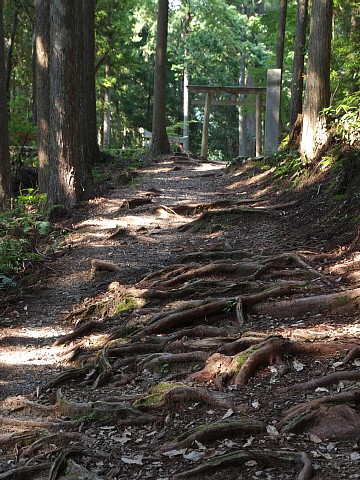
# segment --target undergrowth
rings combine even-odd
[[[21,274],[26,269],[33,264],[42,260],[48,251],[49,240],[53,249],[54,238],[50,239],[51,227],[50,223],[47,218],[45,207],[46,196],[32,189],[28,189],[27,194],[22,194],[17,197],[11,210],[0,212],[0,289],[4,289],[16,286],[16,280]]]

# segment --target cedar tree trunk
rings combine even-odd
[[[168,8],[168,0],[158,0],[158,14],[157,27],[156,50],[155,62],[154,83],[154,95],[153,116],[151,152],[153,156],[169,153],[170,147],[166,130],[166,75],[167,53]]]
[[[310,26],[309,49],[307,75],[303,111],[303,117],[302,138],[300,148],[302,156],[304,162],[311,162],[316,156],[318,152],[328,139],[328,134],[325,116],[321,115],[321,112],[324,108],[329,106],[330,98],[330,67],[332,24],[333,0],[313,0]]]

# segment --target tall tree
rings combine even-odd
[[[83,30],[82,26],[83,18],[82,2],[73,2],[73,0],[51,0],[50,5],[50,145],[50,174],[49,179],[48,202],[50,206],[58,204],[70,209],[84,199],[89,198],[92,192],[92,181],[90,160],[85,158],[86,146],[86,131],[83,126],[84,117],[83,103],[84,53]]]
[[[38,166],[39,190],[43,193],[47,192],[49,180],[49,159],[50,153],[49,118],[50,80],[49,76],[50,22],[50,4],[48,0],[35,0],[35,53],[36,87],[36,101],[38,149]]]
[[[279,8],[278,27],[277,34],[276,57],[276,68],[283,70],[284,51],[285,41],[286,20],[287,10],[287,0],[279,0]]]
[[[155,156],[162,154],[170,153],[170,147],[166,129],[166,78],[167,56],[168,13],[168,0],[158,0],[158,14],[157,25],[156,48],[155,60],[154,83],[153,119],[152,132],[153,134],[151,146],[151,154]]]
[[[311,15],[309,43],[308,61],[306,85],[303,110],[303,115],[302,138],[300,148],[304,161],[312,161],[316,156],[319,150],[326,142],[328,138],[328,133],[325,116],[320,113],[324,108],[329,106],[330,100],[330,67],[331,47],[332,25],[333,0],[313,0]]]
[[[83,53],[84,57],[83,78],[83,86],[82,93],[83,97],[82,102],[82,109],[84,120],[84,126],[86,131],[85,136],[85,161],[93,165],[99,157],[99,148],[97,140],[96,105],[95,74],[95,0],[82,0],[83,36]]]
[[[308,0],[298,0],[297,5],[297,10],[296,29],[294,43],[294,54],[292,78],[291,89],[290,120],[290,131],[297,120],[298,114],[302,114],[302,101],[304,77],[304,62],[305,54],[306,32],[308,9]]]
[[[11,182],[9,148],[8,127],[6,83],[5,74],[5,54],[4,41],[3,18],[3,1],[0,0],[0,109],[1,113],[0,118],[0,209],[4,209],[9,207],[11,192]]]

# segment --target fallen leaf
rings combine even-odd
[[[251,436],[250,436],[243,446],[243,448],[245,448],[249,446],[251,446],[252,443],[255,437]]]
[[[337,361],[339,362],[334,362],[332,365],[333,368],[335,368],[339,367],[343,365],[343,362],[341,361]]]
[[[188,453],[183,455],[183,458],[187,460],[194,461],[198,461],[204,458],[204,452],[200,452],[195,450],[193,450]]]
[[[318,436],[314,434],[310,433],[309,436],[309,440],[313,442],[314,443],[322,443],[322,439]]]
[[[329,393],[329,390],[327,388],[321,387],[319,387],[315,389],[315,392],[318,393]]]
[[[168,457],[171,458],[178,456],[184,455],[187,449],[185,448],[186,449],[182,449],[176,450],[176,449],[168,451],[162,453],[163,455]]]
[[[296,371],[299,372],[303,370],[306,365],[301,363],[301,362],[295,359],[292,363],[293,366]]]
[[[250,460],[246,462],[245,461],[245,465],[249,467],[252,467],[257,465],[257,462],[254,460]]]
[[[126,463],[127,464],[132,464],[143,465],[142,458],[143,460],[143,456],[142,455],[138,455],[133,458],[125,457],[121,457],[122,462]]]
[[[354,452],[350,455],[350,459],[353,461],[357,461],[360,460],[360,453],[356,452]]]
[[[224,414],[225,415],[221,418],[224,419],[229,418],[234,412],[231,408]]]
[[[258,400],[254,400],[251,404],[252,407],[256,410],[260,409],[259,408],[259,404],[260,405]]]
[[[132,440],[127,436],[122,436],[122,437],[115,435],[116,436],[112,436],[111,439],[112,440],[119,443],[123,445]]]
[[[202,443],[197,440],[195,440],[195,442],[197,446],[200,450],[206,450],[206,448]]]
[[[278,436],[279,434],[278,430],[273,425],[269,425],[266,427],[267,433],[268,433],[273,436]]]
[[[358,359],[356,359],[353,361],[353,365],[357,367],[360,367],[360,359],[356,358]]]

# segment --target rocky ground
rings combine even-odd
[[[178,479],[192,477],[196,479],[360,479],[360,397],[359,250],[349,231],[329,225],[327,204],[323,205],[321,185],[291,193],[275,188],[271,171],[250,164],[229,170],[223,165],[175,155],[144,164],[130,185],[107,191],[79,209],[72,218],[58,223],[64,233],[62,250],[43,266],[42,282],[1,304],[1,346],[0,479]]]

